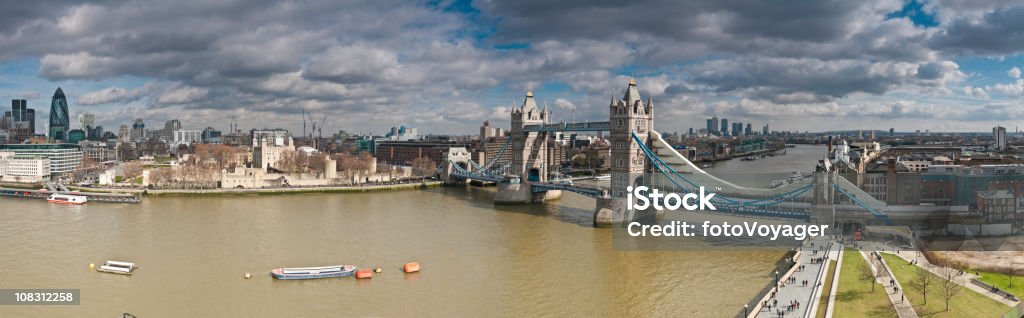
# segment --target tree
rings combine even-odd
[[[143,167],[142,163],[137,161],[127,162],[122,164],[122,172],[126,180],[137,176],[142,173]]]
[[[1004,267],[1000,268],[995,272],[1006,275],[1008,280],[1008,284],[1006,288],[1011,288],[1013,287],[1012,283],[1014,278],[1017,273],[1015,269],[1011,267]]]
[[[942,279],[939,285],[940,290],[941,294],[945,301],[945,305],[947,312],[949,309],[949,303],[951,299],[955,296],[962,290],[962,286],[953,281],[952,277],[955,274],[953,268],[947,268],[945,269],[948,279]]]
[[[276,164],[273,168],[285,173],[292,173],[299,172],[301,166],[300,165],[298,155],[296,151],[289,150],[285,150],[280,153],[280,156]]]
[[[876,277],[869,263],[866,261],[860,263],[858,277],[861,281],[869,282],[871,286],[871,292],[873,293],[875,289],[875,281]],[[869,255],[869,260],[871,257]]]
[[[414,175],[421,177],[421,179],[427,176],[432,175],[436,172],[437,165],[434,161],[429,158],[425,157],[419,157],[415,159],[410,163]]]
[[[917,272],[917,276],[911,284],[911,287],[921,293],[923,297],[924,304],[927,304],[927,293],[934,285],[936,276],[932,274],[928,271],[922,268],[916,268]]]

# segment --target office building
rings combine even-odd
[[[716,114],[715,116],[714,116],[710,119],[711,123],[709,127],[709,133],[712,134],[718,134],[720,130],[719,127],[719,119]]]
[[[130,131],[127,125],[121,125],[118,132],[117,137],[119,142],[126,143],[131,141],[131,136]]]
[[[67,143],[76,144],[80,142],[81,141],[86,140],[86,133],[84,130],[80,129],[73,129],[68,131],[67,136]]]
[[[81,165],[83,154],[82,150],[78,145],[68,144],[9,144],[5,145],[0,145],[0,152],[13,152],[15,156],[26,157],[41,157],[50,159],[50,172],[55,175],[71,172]]]
[[[720,135],[723,136],[728,136],[729,134],[728,130],[729,130],[728,122],[727,118],[722,118],[721,120],[720,131]]]
[[[27,101],[23,99],[12,99],[12,109],[9,116],[5,115],[5,125],[8,132],[8,138],[10,143],[21,143],[29,139],[34,135],[35,119],[34,110],[27,108]]]
[[[83,113],[78,116],[79,128],[86,131],[90,128],[95,126],[95,118],[94,114],[88,113]]]
[[[67,133],[70,129],[69,114],[67,99],[61,87],[58,87],[52,98],[50,112],[48,134],[49,139],[56,143],[67,142]]]
[[[993,137],[994,143],[993,145],[995,149],[999,151],[1003,151],[1007,150],[1007,140],[1006,127],[997,126],[993,128]]]
[[[484,141],[491,137],[495,137],[495,132],[494,128],[492,128],[489,120],[484,122],[482,126],[480,128],[480,141]]]
[[[215,129],[211,127],[208,127],[203,130],[202,135],[202,139],[203,143],[214,143],[218,144],[222,142],[221,141],[222,132]]]
[[[50,167],[50,159],[45,157],[37,156],[19,155],[10,151],[0,151],[0,181],[7,182],[32,183],[48,180],[51,174]]]
[[[137,118],[132,125],[132,128],[130,132],[130,140],[135,141],[140,141],[147,138],[146,133],[144,121],[140,118]]]
[[[165,140],[173,140],[173,136],[174,132],[183,129],[180,121],[176,119],[172,119],[165,122],[164,128],[162,130],[160,134]]]
[[[196,144],[201,143],[203,139],[203,131],[195,130],[177,130],[173,132],[172,141],[172,149],[178,149],[176,148],[182,145],[189,146]]]

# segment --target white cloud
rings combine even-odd
[[[0,62],[39,58],[38,74],[19,74],[55,81],[98,81],[101,89],[76,97],[79,104],[103,107],[137,106],[149,116],[177,116],[215,124],[217,116],[242,116],[294,126],[301,120],[286,116],[306,109],[331,115],[337,128],[378,129],[407,121],[423,123],[421,131],[456,132],[474,129],[484,119],[507,120],[507,105],[530,88],[568,87],[540,99],[550,100],[554,109],[575,111],[577,118],[605,118],[609,95],[620,96],[628,78],[637,76],[643,96],[653,95],[660,116],[676,116],[672,123],[692,122],[699,127],[701,117],[717,110],[748,123],[778,115],[828,117],[838,115],[885,118],[932,118],[916,100],[960,98],[970,103],[999,103],[1001,98],[1023,96],[1021,81],[1003,84],[963,83],[966,76],[955,58],[1019,54],[1024,33],[1017,23],[1024,10],[1019,3],[984,3],[939,0],[927,2],[925,11],[937,13],[940,25],[924,29],[906,18],[887,17],[904,3],[884,0],[853,1],[829,0],[810,3],[748,3],[660,0],[606,3],[530,1],[472,2],[481,14],[469,15],[445,8],[448,2],[423,4],[404,1],[311,0],[300,2],[252,2],[181,0],[170,6],[143,1],[74,3],[56,11],[50,2],[26,2],[0,16]],[[928,110],[950,115],[966,107],[945,101]],[[1019,80],[1022,72],[1015,66],[1006,74]],[[1007,113],[994,106],[986,114]],[[941,118],[975,118],[949,115]]]

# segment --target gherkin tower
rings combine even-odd
[[[67,142],[67,132],[69,129],[69,116],[67,100],[62,88],[58,87],[53,96],[51,104],[48,137],[55,142]]]

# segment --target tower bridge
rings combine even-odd
[[[803,178],[778,188],[756,188],[737,185],[708,173],[680,154],[654,130],[654,103],[649,96],[645,102],[641,97],[635,81],[631,79],[623,96],[610,100],[608,121],[550,123],[550,113],[547,107],[539,108],[531,91],[527,93],[522,104],[512,107],[510,132],[500,151],[487,162],[480,164],[464,158],[443,163],[437,170],[447,182],[460,183],[470,180],[497,183],[495,203],[508,204],[534,203],[560,198],[564,190],[596,199],[594,219],[596,225],[616,224],[654,215],[658,211],[639,211],[626,209],[637,203],[624,192],[628,186],[646,186],[680,194],[697,192],[701,186],[716,194],[712,201],[719,213],[803,220],[818,223],[858,223],[862,225],[887,225],[920,221],[948,211],[948,207],[892,207],[874,198],[834,172],[817,172],[810,178]],[[610,187],[577,184],[553,179],[548,155],[553,143],[553,132],[593,132],[608,131],[611,144],[611,176]],[[499,164],[498,160],[506,151],[511,153],[511,160]]]

